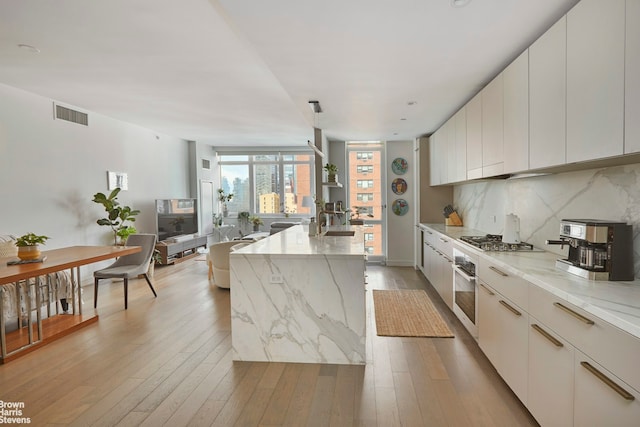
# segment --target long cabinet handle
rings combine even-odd
[[[495,293],[491,291],[488,287],[481,283],[480,286],[483,289],[491,296],[494,296],[495,294]]]
[[[504,277],[508,277],[508,274],[505,273],[493,266],[489,266],[489,270],[490,269],[500,275]]]
[[[439,240],[444,243],[448,243],[448,240],[445,239],[441,237],[439,237]]]
[[[581,361],[580,364],[591,373],[599,379],[604,383],[615,391],[626,400],[631,401],[635,400],[635,397],[604,374],[596,368],[589,363],[585,361]]]
[[[522,314],[522,313],[503,300],[499,300],[499,303],[509,310],[514,314],[517,316],[521,316]]]
[[[563,347],[563,343],[558,340],[538,325],[536,324],[531,324],[531,327],[556,346],[557,347]]]
[[[553,305],[571,315],[582,322],[588,325],[592,325],[596,324],[590,319],[573,310],[558,302],[554,302]]]

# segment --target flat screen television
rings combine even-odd
[[[198,226],[197,209],[197,199],[156,199],[156,229],[159,242],[176,236],[196,234],[199,232]]]

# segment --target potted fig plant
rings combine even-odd
[[[35,234],[31,232],[17,238],[15,244],[18,248],[18,256],[22,261],[30,260],[34,260],[40,258],[41,253],[38,245],[45,243],[49,238],[48,236],[40,235]]]
[[[114,245],[118,245],[118,237],[121,237],[121,244],[124,244],[129,235],[136,233],[137,231],[133,225],[126,224],[129,222],[135,222],[135,216],[139,214],[140,210],[135,210],[128,206],[122,206],[116,198],[121,190],[120,188],[116,188],[107,196],[100,192],[95,194],[92,201],[103,206],[107,214],[106,218],[97,219],[97,225],[108,226],[112,229],[114,237]]]
[[[228,215],[228,209],[227,202],[231,201],[233,199],[234,195],[233,193],[226,194],[224,190],[220,187],[218,190],[218,198],[219,200],[222,204],[222,209],[223,217],[227,217]]]

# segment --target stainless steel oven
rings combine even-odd
[[[459,245],[455,245],[453,249],[454,262],[453,267],[454,271],[453,278],[454,298],[453,311],[473,337],[477,340],[478,334],[478,329],[476,324],[478,303],[477,300],[477,293],[478,287],[476,279],[476,267],[478,263],[478,256],[471,250],[466,250]]]

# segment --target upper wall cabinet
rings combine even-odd
[[[625,57],[625,0],[583,0],[567,13],[567,162],[577,162],[619,155],[623,154]]]
[[[456,161],[455,172],[451,180],[453,182],[459,182],[467,180],[467,136],[466,113],[466,108],[462,107],[454,116],[455,136],[455,143]],[[450,167],[449,174],[451,175],[452,172]]]
[[[625,137],[624,154],[640,152],[640,44],[640,0],[627,0],[626,5],[626,22],[625,83]]]
[[[566,16],[564,16],[529,47],[529,165],[531,169],[535,169],[565,164],[566,160]]]
[[[482,177],[489,177],[502,174],[504,165],[503,141],[503,73],[501,73],[482,90]]]
[[[430,185],[434,186],[442,184],[440,176],[440,170],[442,165],[441,158],[439,150],[440,148],[438,142],[439,136],[441,133],[441,129],[440,128],[429,137],[430,168]]]
[[[476,179],[482,177],[482,91],[481,91],[466,104],[466,116],[467,142],[466,146],[467,160],[467,179]]]
[[[504,99],[504,173],[510,173],[526,171],[529,167],[529,66],[528,50],[526,50],[503,71]]]

